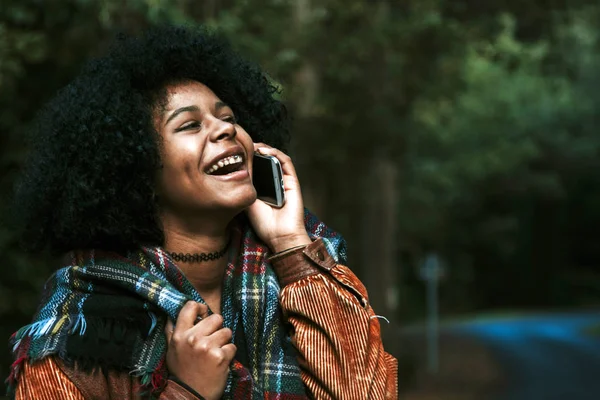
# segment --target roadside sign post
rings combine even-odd
[[[430,373],[435,374],[439,371],[439,304],[438,293],[439,281],[445,274],[438,257],[435,253],[429,253],[420,269],[421,279],[425,280],[426,284],[427,320],[427,353],[428,369]]]

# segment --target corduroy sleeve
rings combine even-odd
[[[124,400],[141,398],[138,381],[125,372],[111,372],[104,374],[99,371],[91,373],[85,373],[66,366],[58,360],[48,357],[33,363],[25,363],[19,377],[19,381],[16,389],[15,400],[45,399],[60,400],[89,400],[112,399]],[[193,394],[175,381],[169,380],[165,389],[160,395],[159,400],[198,400],[202,398]]]
[[[383,350],[379,322],[369,304],[365,287],[347,267],[337,264],[327,251],[322,240],[317,240],[306,247],[278,254],[270,259],[282,286],[280,301],[285,316],[292,327],[292,341],[299,353],[299,360],[303,381],[310,395],[316,399],[346,400],[385,399],[394,400],[398,398],[397,360]]]

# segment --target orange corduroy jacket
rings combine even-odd
[[[286,319],[292,326],[291,333],[292,341],[298,351],[302,378],[310,398],[334,400],[398,399],[397,360],[385,352],[381,339],[379,322],[369,304],[366,289],[354,274],[346,267],[336,263],[326,250],[320,239],[305,247],[276,255],[270,259],[281,284],[280,302]],[[42,360],[25,364],[20,376],[15,399],[65,400],[140,399],[138,379],[124,372],[84,372],[74,367],[68,367],[56,357],[48,357]],[[184,384],[170,379],[160,397],[161,400],[198,400],[198,396]]]

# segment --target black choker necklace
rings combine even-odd
[[[185,253],[166,252],[176,261],[183,262],[198,262],[214,260],[218,259],[224,256],[229,246],[229,240],[222,250],[209,253],[196,253],[192,254],[188,253],[184,254]]]

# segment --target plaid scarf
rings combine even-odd
[[[8,381],[10,394],[14,392],[21,364],[28,360],[38,360],[55,354],[69,364],[75,362],[84,368],[103,367],[127,371],[140,377],[143,395],[154,398],[163,390],[167,379],[165,360],[167,346],[164,330],[167,317],[175,321],[184,304],[189,300],[205,302],[163,249],[144,247],[125,255],[95,250],[70,252],[67,257],[67,265],[56,272],[46,283],[41,303],[32,323],[18,330],[11,338],[15,360]],[[244,215],[239,217],[233,227],[222,293],[222,314],[225,326],[233,330],[233,341],[238,350],[229,375],[223,399],[306,399],[294,348],[285,327],[278,299],[280,288],[277,278],[267,259],[270,251],[257,237]],[[323,238],[328,250],[337,261],[345,262],[345,240],[305,210],[305,224],[311,238]]]

